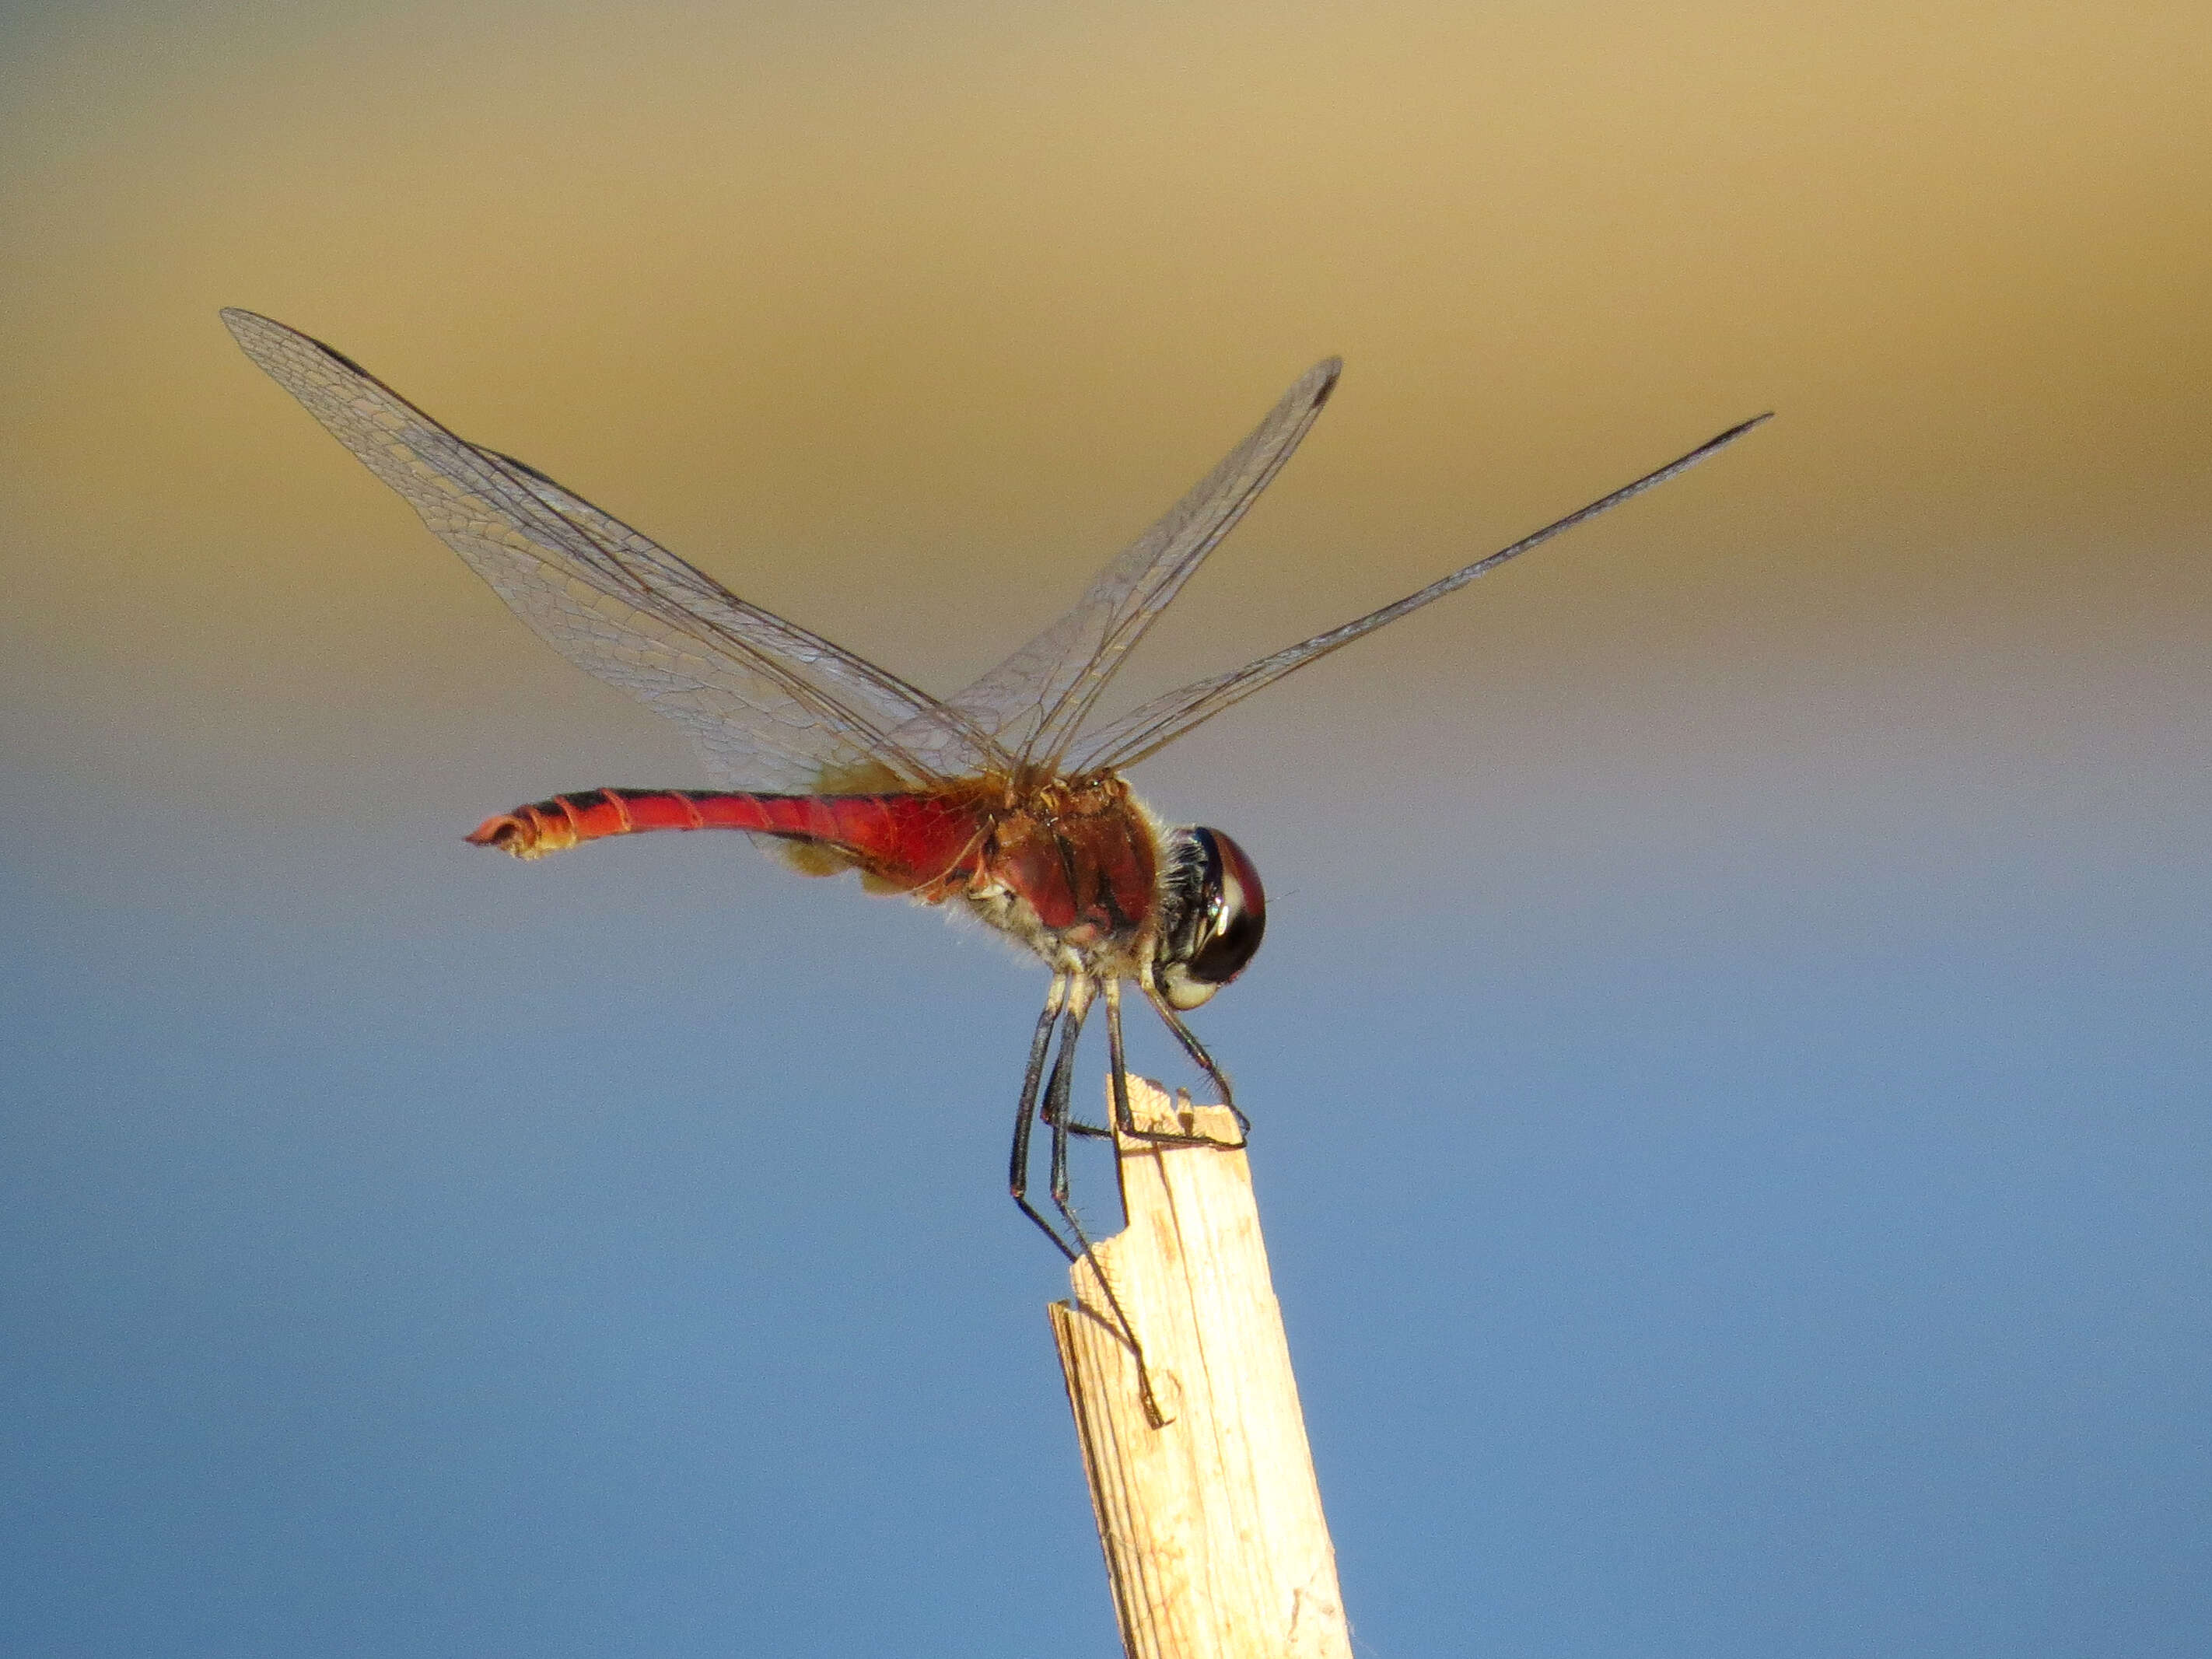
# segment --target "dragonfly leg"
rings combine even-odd
[[[1066,1005],[1069,984],[1065,974],[1054,976],[1034,1034],[1016,1117],[1009,1166],[1009,1190],[1018,1206],[1072,1263],[1079,1259],[1079,1249],[1069,1245],[1048,1220],[1029,1200],[1027,1194],[1031,1129],[1040,1106],[1039,1093],[1053,1033]]]
[[[1086,1122],[1074,1115],[1071,1107],[1073,1044],[1064,1036],[1062,1054],[1067,1064],[1068,1087],[1055,1089],[1048,1086],[1039,1109],[1040,1120],[1057,1129],[1064,1123],[1066,1133],[1089,1138],[1112,1139],[1111,1129]],[[1091,981],[1085,981],[1070,1006],[1069,1017],[1078,1032],[1087,1012]],[[1053,1075],[1056,1081],[1063,1073],[1056,1066]],[[1109,1001],[1114,987],[1109,982]]]
[[[1168,1419],[1158,1405],[1143,1349],[1132,1322],[1097,1260],[1093,1245],[1071,1203],[1066,1153],[1072,1124],[1069,1106],[1078,1042],[1092,991],[1091,981],[1078,979],[1070,987],[1058,1052],[1040,1115],[1052,1129],[1051,1192],[1054,1206],[1079,1248],[1070,1257],[1087,1263],[1117,1328],[1116,1334],[1127,1344],[1136,1364],[1140,1399],[1148,1420],[1157,1428],[1164,1426]],[[1048,1228],[1056,1243],[1066,1249],[1057,1231]],[[1035,1218],[1036,1213],[1023,1200],[1023,1207]]]
[[[1091,994],[1091,981],[1079,978],[1073,982],[1061,1030],[1060,1048],[1047,1089],[1042,1116],[1051,1130],[1050,1189],[1054,1205],[1079,1238],[1083,1236],[1069,1203],[1070,1188],[1067,1160],[1071,1113],[1070,1103],[1075,1056]]]
[[[1123,1132],[1147,1140],[1172,1145],[1203,1145],[1238,1151],[1247,1144],[1251,1127],[1248,1116],[1236,1105],[1230,1079],[1147,975],[1140,983],[1146,998],[1188,1054],[1219,1091],[1222,1104],[1231,1111],[1238,1127],[1238,1138],[1233,1142],[1219,1140],[1209,1136],[1140,1130],[1124,1121]]]
[[[1115,1119],[1122,1135],[1155,1144],[1201,1146],[1229,1150],[1242,1149],[1250,1127],[1243,1114],[1229,1103],[1226,1081],[1207,1059],[1201,1060],[1215,1081],[1222,1085],[1224,1098],[1240,1126],[1240,1139],[1228,1143],[1207,1135],[1141,1128],[1137,1124],[1128,1101],[1127,1070],[1123,1054],[1118,981],[1106,987]],[[1186,1031],[1182,1033],[1194,1047],[1197,1041]]]
[[[1109,980],[1105,986],[1109,1051],[1110,1083],[1115,1123],[1123,1134],[1140,1137],[1129,1102],[1122,1024],[1119,980]]]

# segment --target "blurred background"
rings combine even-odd
[[[1270,880],[1268,948],[1199,1021],[1256,1117],[1255,1173],[1361,1654],[2184,1656],[2212,1650],[2206,1002],[2212,585],[2212,27],[2201,3],[1194,4],[91,4],[0,9],[0,1648],[27,1655],[1112,1655],[1117,1644],[1042,1307],[1066,1279],[1002,1193],[1003,1141],[1042,975],[985,937],[842,883],[797,882],[736,837],[639,837],[524,867],[461,844],[480,817],[564,788],[702,781],[676,732],[557,659],[231,344],[215,310],[246,305],[328,339],[471,437],[525,457],[771,607],[945,690],[1029,635],[1328,352],[1350,367],[1322,423],[1126,677],[1128,702],[1388,601],[1765,408],[1780,418],[1722,459],[1207,726],[1137,776],[1164,813],[1231,830]],[[1188,1080],[1149,1032],[1144,1066]]]

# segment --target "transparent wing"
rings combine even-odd
[[[1769,413],[1741,423],[1651,473],[1389,605],[1224,674],[1194,683],[1152,700],[1085,739],[1071,763],[1072,770],[1127,767],[1155,752],[1199,724],[1304,665],[1460,588],[1510,560],[1676,477],[1771,418]]]
[[[1022,762],[1055,770],[1092,703],[1153,622],[1284,465],[1313,422],[1336,383],[1342,364],[1334,357],[1314,367],[1295,384],[1248,438],[1140,538],[1107,566],[1069,612],[947,702],[975,728]],[[923,754],[933,755],[933,733],[900,732],[899,740]]]
[[[570,661],[633,695],[678,725],[694,742],[718,783],[736,789],[804,791],[818,787],[824,771],[874,760],[908,783],[1006,763],[998,748],[966,720],[892,674],[736,596],[686,562],[524,464],[459,438],[350,361],[307,336],[252,313],[228,309],[222,317],[244,350],[421,516],[537,633]],[[890,734],[896,730],[929,738],[930,758]]]

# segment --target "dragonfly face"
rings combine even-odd
[[[1240,847],[1222,831],[1192,826],[1170,832],[1162,881],[1160,933],[1153,963],[1154,979],[1162,995],[1173,1009],[1187,1012],[1200,1006],[1241,973],[1260,947],[1266,927],[1265,894],[1255,866]]]

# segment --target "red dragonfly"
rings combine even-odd
[[[1297,447],[1334,387],[1341,364],[1326,360],[1297,380],[1245,441],[1139,540],[1106,566],[1067,613],[966,689],[944,699],[753,604],[522,462],[458,436],[337,351],[269,319],[233,308],[222,316],[245,351],[387,484],[556,651],[674,720],[693,741],[721,790],[604,788],[551,798],[489,819],[467,839],[530,860],[607,836],[664,830],[728,829],[775,839],[798,869],[817,876],[855,869],[869,890],[963,905],[1042,957],[1053,977],[1030,1045],[1009,1161],[1014,1200],[1073,1262],[1091,1250],[1068,1198],[1067,1137],[1106,1131],[1076,1121],[1069,1106],[1075,1049],[1093,1001],[1105,1005],[1114,1109],[1122,1132],[1167,1141],[1204,1138],[1139,1132],[1128,1107],[1121,1015],[1121,984],[1133,983],[1246,1129],[1226,1076],[1182,1018],[1241,973],[1260,945],[1266,923],[1263,884],[1249,856],[1219,830],[1163,825],[1133,793],[1122,772],[1260,689],[1682,472],[1768,418],[1742,422],[1646,476],[1391,605],[1232,671],[1182,686],[1102,726],[1090,720],[1097,700],[1132,650]],[[1050,1192],[1064,1234],[1028,1197],[1032,1122],[1051,1130]]]

